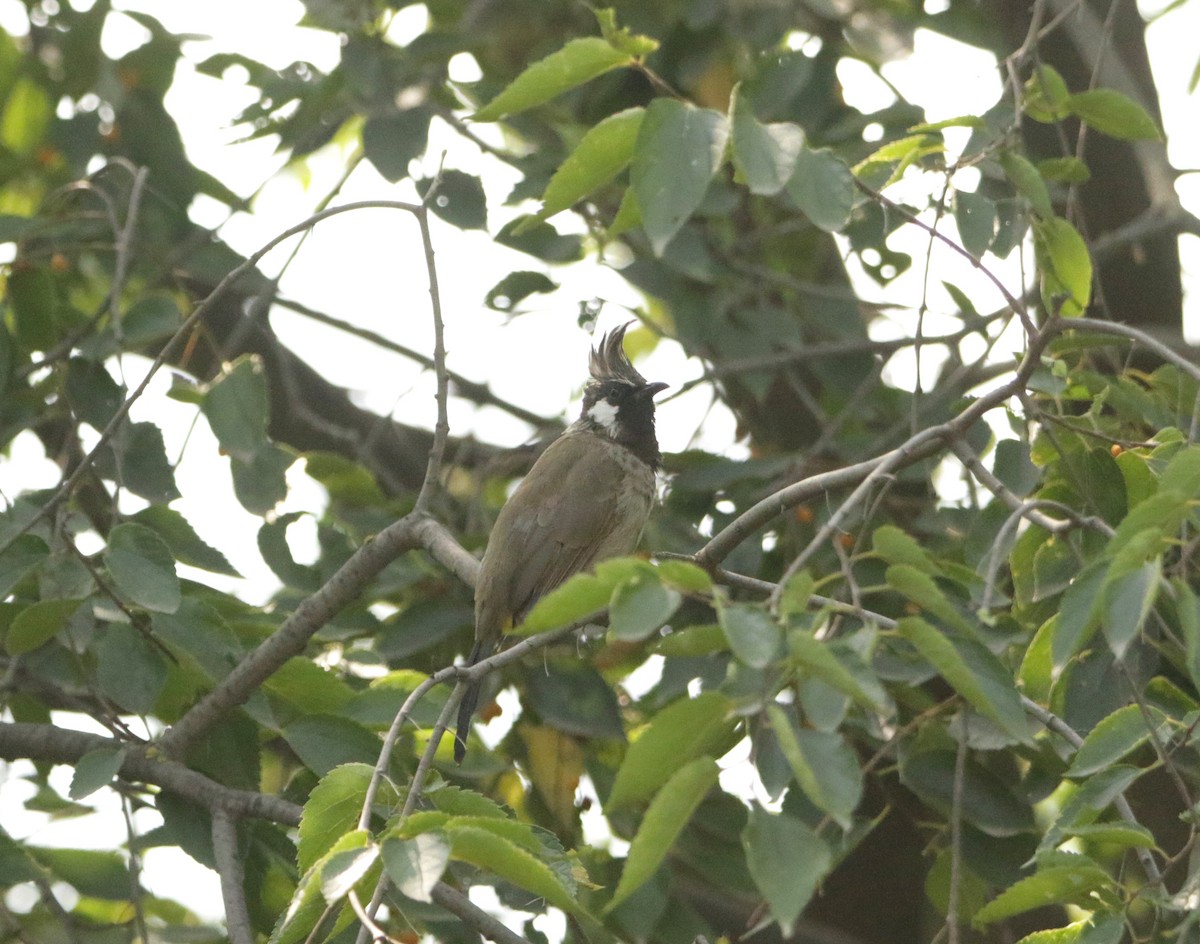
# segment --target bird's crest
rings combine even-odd
[[[633,366],[625,354],[623,348],[623,341],[626,329],[634,322],[628,322],[603,336],[598,346],[592,349],[589,364],[591,377],[596,381],[617,380],[639,387],[646,385],[646,380]]]

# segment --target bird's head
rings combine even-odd
[[[610,436],[656,469],[661,459],[655,433],[654,419],[655,407],[653,397],[669,385],[659,382],[649,383],[633,366],[623,351],[623,339],[628,323],[609,332],[591,352],[589,365],[591,378],[584,391],[581,421],[600,434]]]

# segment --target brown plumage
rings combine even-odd
[[[546,449],[499,513],[481,564],[475,592],[475,645],[466,664],[471,665],[495,652],[506,629],[521,622],[538,599],[576,573],[587,570],[600,560],[633,552],[652,506],[660,457],[654,427],[654,395],[667,385],[647,382],[626,358],[622,346],[626,325],[607,334],[592,351],[589,362],[591,379],[586,388],[581,417]],[[460,705],[455,747],[455,762],[461,762],[480,690],[479,681],[469,686]]]

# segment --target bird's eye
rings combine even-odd
[[[608,403],[615,405],[620,400],[621,390],[619,386],[614,384],[609,386],[605,391],[605,398]]]

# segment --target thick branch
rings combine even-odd
[[[142,749],[130,747],[118,772],[121,779],[158,785],[211,810],[221,810],[234,817],[259,817],[291,825],[299,824],[300,807],[280,798],[224,786],[174,761],[148,758]],[[0,723],[0,757],[10,760],[25,759],[72,765],[90,751],[124,747],[121,742],[99,735],[60,728],[49,724],[19,723]]]
[[[159,749],[168,756],[179,757],[187,746],[207,732],[232,708],[244,703],[263,682],[289,659],[301,653],[311,638],[359,594],[388,564],[407,551],[423,547],[467,584],[473,585],[478,563],[431,517],[413,514],[397,521],[361,547],[321,588],[301,602],[280,628],[254,650],[212,691],[206,695],[163,735],[159,742]]]

